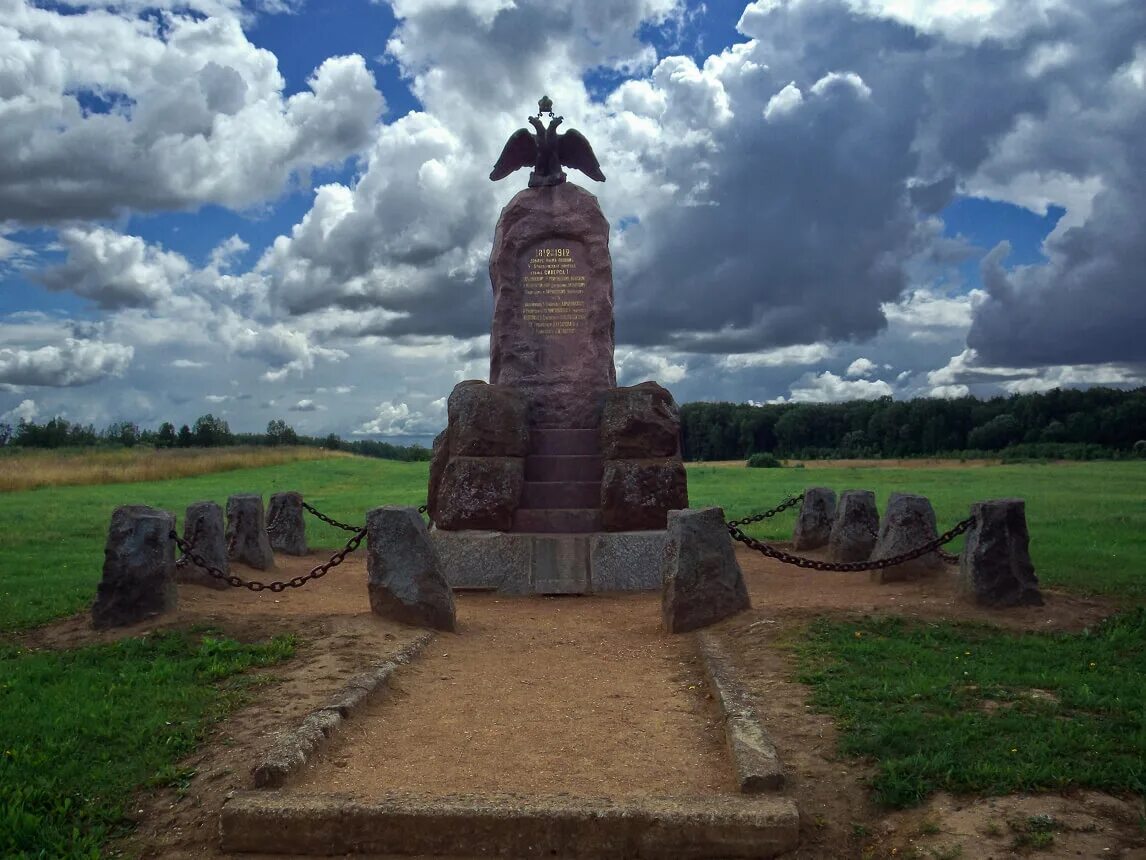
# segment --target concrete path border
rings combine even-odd
[[[704,665],[706,678],[723,714],[726,738],[741,793],[747,794],[783,789],[785,777],[778,753],[752,705],[751,698],[736,676],[729,658],[715,636],[706,630],[697,633],[698,648]]]
[[[221,822],[222,851],[227,852],[275,853],[288,855],[403,854],[447,856],[558,857],[636,857],[688,860],[695,858],[770,858],[796,848],[799,840],[799,818],[795,802],[785,798],[746,798],[731,796],[701,800],[635,799],[616,801],[571,798],[467,797],[421,798],[393,795],[366,802],[324,797],[283,796],[278,793],[250,791],[235,793],[224,805]]]
[[[297,728],[280,736],[263,759],[253,770],[254,782],[257,787],[270,788],[281,786],[292,772],[302,767],[310,756],[335,732],[339,730],[344,719],[378,688],[387,686],[393,674],[402,666],[414,659],[434,637],[435,633],[427,631],[421,633],[382,662],[350,679],[327,704],[311,711]]]

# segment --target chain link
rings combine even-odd
[[[271,522],[266,525],[264,531],[268,534],[273,534],[282,516],[284,508],[280,508],[275,517]]]
[[[349,525],[336,520],[320,512],[308,503],[303,502],[302,507],[320,520],[335,527],[346,531],[355,532],[364,531],[364,527]]]
[[[277,581],[266,583],[255,581],[245,581],[234,575],[228,575],[219,569],[209,564],[202,557],[195,553],[191,545],[179,537],[173,529],[168,535],[185,555],[176,564],[183,563],[188,559],[213,577],[224,581],[234,587],[244,587],[254,592],[268,590],[274,593],[279,593],[289,588],[298,588],[310,581],[324,576],[333,568],[342,563],[347,555],[356,550],[366,535],[366,531],[363,527],[347,543],[344,548],[335,553],[328,562],[315,567],[305,575],[297,576],[285,582]]]
[[[958,554],[952,553],[942,549],[937,548],[936,553],[945,563],[953,565],[960,563],[960,557]]]
[[[830,562],[817,560],[791,554],[758,540],[745,535],[736,522],[727,524],[731,537],[766,556],[781,562],[802,568],[822,571],[853,572],[883,569],[901,564],[935,551],[965,532],[975,523],[974,517],[968,517],[946,532],[923,545],[895,556],[861,562]]]
[[[727,524],[730,529],[762,521],[766,519],[774,516],[802,502],[804,498],[803,493],[796,496],[791,496],[775,507],[766,511],[737,520],[729,521]]]

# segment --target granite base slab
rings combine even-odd
[[[515,594],[581,594],[626,591],[660,590],[662,583],[662,561],[668,534],[662,530],[558,535],[485,531],[449,531],[434,529],[429,533],[441,560],[447,582],[455,589],[479,589]]]

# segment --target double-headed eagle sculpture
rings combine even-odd
[[[521,167],[534,165],[528,183],[529,187],[555,186],[565,182],[567,177],[561,169],[562,165],[580,170],[594,180],[602,182],[606,179],[587,139],[573,128],[559,135],[556,128],[563,122],[563,117],[553,115],[551,98],[544,96],[539,101],[538,115],[527,118],[535,132],[522,128],[513,133],[506,143],[498,160],[490,174],[490,179],[496,181],[504,178]],[[550,119],[547,129],[541,121],[542,114],[548,114]]]

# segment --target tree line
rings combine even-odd
[[[370,440],[344,440],[334,433],[319,437],[299,434],[282,419],[269,421],[265,433],[233,433],[226,420],[209,413],[198,418],[192,425],[184,424],[177,429],[172,422],[164,422],[155,430],[143,428],[132,422],[115,422],[100,430],[89,424],[72,423],[61,417],[54,417],[41,424],[23,419],[14,426],[0,422],[0,445],[26,448],[127,447],[145,446],[160,449],[189,448],[208,448],[230,446],[271,446],[294,445],[345,451],[365,456],[404,461],[429,460],[431,451],[420,445],[405,446]]]
[[[983,399],[970,396],[952,399],[921,398],[902,402],[889,397],[836,403],[793,403],[758,405],[726,403],[687,403],[681,407],[683,456],[689,460],[740,460],[760,451],[788,458],[811,459],[997,455],[1034,458],[1079,459],[1146,455],[1146,388],[1125,390],[1097,387],[1085,390],[1064,389]]]
[[[975,398],[894,400],[890,397],[835,403],[786,403],[782,404],[686,403],[681,407],[683,456],[690,461],[747,459],[753,452],[798,459],[1002,456],[1021,458],[1087,459],[1146,455],[1146,387],[1129,390],[1096,387],[1085,390],[1063,389],[988,399]],[[320,437],[299,434],[281,418],[269,421],[265,433],[233,433],[224,419],[206,413],[189,426],[164,422],[154,431],[130,422],[115,422],[100,430],[55,416],[41,424],[21,419],[15,426],[0,422],[0,446],[43,448],[107,446],[171,448],[295,445],[319,447],[394,460],[429,460],[431,451],[419,445],[404,446],[371,440],[344,441],[336,433]]]

